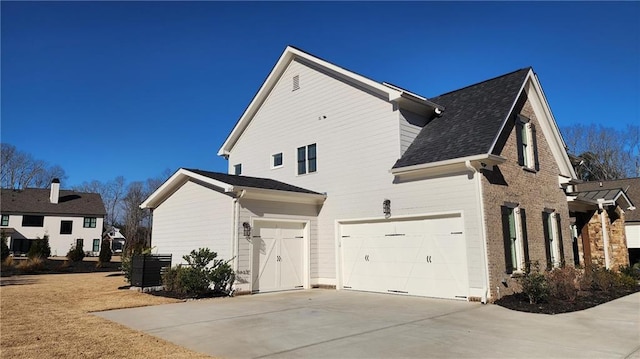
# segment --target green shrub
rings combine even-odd
[[[10,250],[7,244],[7,239],[3,232],[0,234],[1,240],[0,248],[1,252],[1,261],[4,262],[10,254]]]
[[[166,268],[165,272],[162,275],[162,281],[164,290],[171,292],[178,292],[179,285],[178,280],[178,274],[180,270],[181,272],[182,266],[178,264],[177,266]]]
[[[185,266],[178,265],[168,269],[163,275],[163,285],[165,290],[174,292],[180,294],[192,296],[200,296],[212,291],[213,286],[213,293],[222,293],[229,294],[235,278],[235,274],[227,261],[217,259],[217,253],[211,251],[207,248],[201,248],[197,250],[192,250],[190,254],[182,257],[189,264]]]
[[[70,249],[66,256],[71,262],[78,262],[83,260],[85,256],[82,245],[80,246],[75,246]]]
[[[626,274],[622,273],[621,272],[618,276],[615,286],[618,288],[628,289],[632,289],[638,285],[638,280]]]
[[[229,294],[231,293],[232,287],[235,280],[235,274],[228,262],[224,262],[220,261],[222,263],[219,263],[212,268],[210,278],[213,284],[214,288],[214,292]]]
[[[546,280],[550,296],[559,299],[573,301],[577,298],[579,287],[579,282],[580,274],[574,267],[564,267],[562,268],[556,268],[546,274]]]
[[[28,255],[29,258],[34,258],[38,257],[43,258],[47,258],[51,256],[51,249],[49,243],[49,235],[44,235],[44,237],[35,239],[32,244],[29,250]]]
[[[620,273],[630,277],[637,280],[640,280],[640,263],[637,263],[633,266],[628,265],[624,266],[620,266],[619,269]]]
[[[99,263],[107,263],[111,262],[112,256],[112,252],[110,246],[110,241],[106,239],[102,240],[101,246],[99,254]]]
[[[537,304],[546,301],[549,295],[549,290],[546,278],[544,274],[540,273],[539,268],[539,264],[537,262],[532,266],[536,269],[526,273],[521,277],[517,279],[522,288],[522,292],[528,297],[530,304]]]

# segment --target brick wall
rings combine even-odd
[[[558,177],[560,171],[529,101],[524,98],[520,101],[520,114],[530,119],[536,128],[536,138],[540,167],[539,171],[524,170],[518,163],[516,133],[514,124],[517,117],[514,114],[504,130],[509,132],[499,142],[500,148],[495,152],[507,159],[505,163],[495,166],[493,171],[483,170],[482,184],[487,244],[490,295],[492,300],[519,290],[516,280],[512,275],[506,273],[505,254],[500,207],[506,202],[518,203],[526,212],[526,220],[529,258],[531,262],[538,261],[543,269],[546,264],[546,259],[542,217],[542,213],[545,208],[554,209],[561,217],[564,259],[568,266],[573,264],[572,241],[569,228],[569,214],[566,196],[560,187]]]

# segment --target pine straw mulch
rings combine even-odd
[[[573,301],[568,301],[550,297],[545,303],[530,304],[528,297],[521,293],[505,296],[495,302],[496,304],[509,309],[524,312],[546,314],[557,314],[578,311],[594,307],[627,295],[640,291],[640,285],[634,288],[628,289],[613,289],[606,292],[596,290],[579,292],[577,298]]]
[[[153,296],[133,291],[117,289],[125,282],[123,276],[100,273],[16,276],[2,278],[0,289],[0,343],[2,358],[181,358],[208,358],[208,356],[191,351],[155,337],[134,330],[91,314],[95,311],[145,306],[179,302],[175,299]]]

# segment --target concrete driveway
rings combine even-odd
[[[315,289],[311,290],[203,300],[172,304],[94,313],[99,316],[164,339],[195,351],[225,358],[289,358],[311,357],[334,358],[397,358],[452,357],[511,358],[515,357],[600,358],[640,358],[640,292],[597,307],[579,312],[556,315],[531,314],[511,311],[495,305],[359,292]]]

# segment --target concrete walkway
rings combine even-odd
[[[423,358],[427,357],[536,358],[640,358],[640,292],[585,311],[555,315],[547,315],[516,312],[494,305],[359,292],[315,289],[311,290],[193,301],[181,303],[94,313],[99,316],[164,339],[193,350],[224,358],[296,358],[305,357],[340,358]]]

